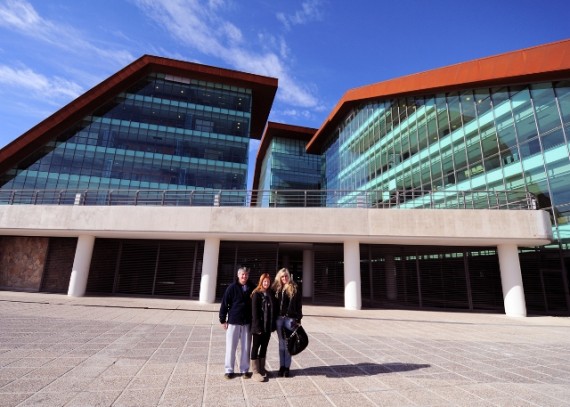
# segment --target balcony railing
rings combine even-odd
[[[28,190],[0,190],[0,205],[88,205],[111,206],[115,205],[130,206],[220,206],[247,207],[292,207],[349,208],[378,208],[382,209],[399,208],[419,209],[423,208],[436,209],[537,209],[537,200],[533,194],[519,191],[413,191],[407,190],[385,191],[297,190],[210,190],[206,191],[176,190],[124,190],[120,189],[96,190]]]

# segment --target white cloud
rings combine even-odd
[[[267,52],[272,52],[267,50],[273,49],[278,50],[279,57],[285,60],[289,59],[290,55],[290,50],[288,45],[285,39],[281,36],[278,37],[274,35],[264,32],[257,34],[259,42],[266,51]]]
[[[221,43],[227,34],[224,21],[219,18],[215,10],[222,6],[223,0],[211,1],[207,4],[203,4],[198,0],[165,0],[161,1],[151,0],[134,0],[135,4],[139,6],[149,17],[155,20],[174,36],[186,44],[195,47],[198,51],[210,55],[219,55],[225,50]],[[240,35],[239,31],[236,26],[233,34],[234,38]]]
[[[43,75],[37,73],[28,68],[17,69],[4,65],[0,65],[0,84],[7,87],[17,87],[32,92],[34,96],[42,97],[45,101],[55,100],[60,98],[69,99],[74,99],[84,92],[82,87],[74,82],[58,77],[49,78]]]
[[[287,117],[291,117],[298,118],[300,117],[308,119],[312,117],[312,113],[306,110],[292,109],[287,109],[282,111],[281,110],[280,114]]]
[[[71,27],[42,18],[30,3],[24,0],[7,0],[4,4],[0,4],[0,25],[7,28],[49,44],[77,54],[94,54],[106,60],[110,60],[122,65],[132,62],[134,58],[129,52],[121,50],[115,50],[97,47],[85,39],[81,33]]]
[[[322,4],[322,0],[308,0],[303,2],[300,9],[293,14],[287,15],[284,13],[278,13],[276,16],[279,21],[288,29],[295,25],[301,25],[306,24],[313,21],[320,21],[323,17],[321,11]]]
[[[297,82],[289,72],[284,59],[289,52],[287,45],[283,39],[278,43],[279,55],[271,51],[257,52],[248,49],[243,43],[243,35],[240,29],[230,22],[222,18],[219,10],[227,5],[224,0],[218,0],[206,2],[198,0],[133,0],[149,17],[155,19],[162,27],[170,32],[175,38],[207,55],[216,57],[225,61],[236,69],[267,76],[277,77],[279,81],[279,90],[276,97],[287,104],[308,108],[317,107],[319,103],[315,95],[305,86]],[[306,3],[315,3],[315,1],[310,1]]]

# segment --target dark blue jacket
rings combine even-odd
[[[250,324],[252,319],[251,298],[251,293],[255,287],[251,283],[247,282],[245,291],[240,283],[236,281],[227,287],[222,299],[219,314],[219,320],[221,324],[227,322],[233,325],[243,325]]]

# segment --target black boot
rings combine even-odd
[[[278,377],[284,377],[284,373],[286,368],[282,366],[281,366],[278,372]]]
[[[263,358],[259,358],[259,372],[263,377],[267,377],[267,372],[265,368],[265,361],[266,361],[265,357]]]
[[[283,377],[290,377],[290,369],[288,368],[284,368]]]

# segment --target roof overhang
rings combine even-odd
[[[228,85],[252,89],[251,137],[260,139],[271,109],[278,85],[278,79],[274,78],[182,61],[148,55],[145,55],[135,61],[86,92],[23,134],[0,150],[0,174],[11,168],[84,117],[93,113],[96,109],[150,74],[158,72],[180,77],[227,84]]]
[[[570,78],[570,39],[457,64],[348,90],[343,96],[307,145],[307,153],[320,153],[328,135],[346,116],[355,106],[364,101],[392,97],[416,96],[441,92],[448,92],[468,88],[492,86],[522,84],[531,82],[550,81]]]

